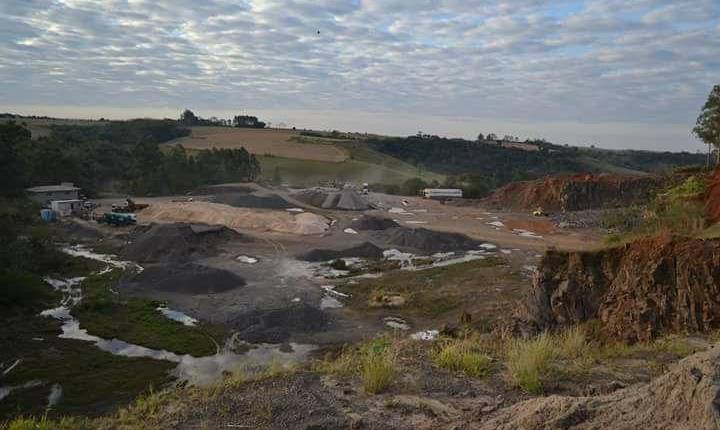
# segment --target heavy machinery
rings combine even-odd
[[[136,215],[132,213],[127,213],[110,212],[103,214],[103,216],[96,221],[99,223],[105,223],[109,225],[118,226],[122,226],[135,225],[137,221]]]
[[[116,213],[133,213],[148,207],[148,204],[139,204],[135,202],[129,198],[127,198],[124,205],[118,204],[112,204],[112,211]]]

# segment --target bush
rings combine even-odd
[[[37,276],[23,272],[6,269],[0,269],[0,309],[6,310],[39,310],[49,305],[57,298],[57,294]]]
[[[513,339],[508,346],[506,361],[506,365],[512,380],[516,385],[531,393],[541,393],[543,389],[541,379],[547,372],[549,368],[550,360],[555,357],[556,351],[553,337],[546,333],[531,339]]]
[[[466,340],[453,340],[443,345],[434,355],[434,362],[436,366],[450,370],[462,372],[471,377],[480,377],[486,375],[490,370],[492,359],[488,356],[475,350],[470,342]]]

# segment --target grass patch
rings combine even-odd
[[[528,339],[514,339],[510,341],[506,356],[506,364],[510,377],[514,384],[531,393],[538,394],[543,391],[543,386],[541,380],[548,372],[551,360],[556,357],[556,352],[555,341],[551,335],[546,332],[534,338]]]
[[[366,342],[355,348],[345,349],[335,358],[316,362],[313,367],[315,371],[342,376],[359,376],[365,393],[376,394],[384,391],[394,381],[397,372],[396,365],[397,352],[391,341],[385,338],[378,338]]]
[[[389,348],[382,351],[370,351],[363,354],[361,364],[361,378],[364,391],[370,394],[375,394],[383,392],[393,381],[395,377],[395,357],[393,352]]]
[[[382,278],[363,280],[356,284],[338,286],[337,290],[350,294],[349,304],[354,307],[364,309],[369,309],[377,306],[373,298],[391,296],[399,296],[406,300],[401,307],[405,312],[424,317],[435,318],[446,314],[457,309],[466,303],[465,295],[475,295],[478,288],[493,282],[494,277],[487,269],[503,264],[505,260],[501,258],[486,258],[442,267],[430,268],[420,271],[411,271],[397,270],[385,273]]]
[[[492,365],[492,358],[485,354],[479,351],[471,341],[467,339],[461,339],[457,340],[450,340],[441,345],[439,349],[434,353],[433,361],[436,366],[456,372],[462,372],[471,377],[481,377],[488,374]]]
[[[81,285],[84,297],[81,304],[71,311],[81,322],[81,326],[93,334],[108,339],[114,338],[155,349],[162,349],[180,354],[190,354],[196,356],[212,355],[216,352],[215,338],[219,344],[224,336],[223,327],[205,324],[191,327],[169,319],[156,310],[159,303],[151,300],[137,298],[121,299],[109,290],[123,274],[119,268],[105,274],[89,276]]]

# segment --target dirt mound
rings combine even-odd
[[[720,165],[716,169],[716,170],[709,188],[708,192],[707,201],[706,205],[707,215],[709,219],[715,222],[720,222]]]
[[[229,271],[192,264],[152,266],[145,268],[142,272],[121,283],[121,288],[130,293],[136,293],[140,295],[150,295],[154,292],[165,292],[198,295],[220,293],[235,289],[245,285],[245,280]]]
[[[130,242],[124,252],[125,257],[131,260],[143,263],[154,262],[182,262],[197,258],[202,258],[216,254],[220,245],[232,240],[239,240],[250,241],[248,237],[227,228],[223,226],[181,223],[172,224],[153,224],[136,227],[129,235]]]
[[[357,231],[377,231],[386,230],[390,228],[399,227],[400,225],[391,219],[387,218],[377,217],[367,215],[363,215],[354,221],[353,220],[349,227]]]
[[[602,429],[633,430],[637,429],[656,430],[715,430],[720,428],[720,378],[720,345],[710,350],[695,354],[681,361],[669,372],[647,384],[635,385],[604,396],[592,397],[572,397],[552,396],[533,399],[518,403],[499,412],[479,428],[483,430],[540,430],[561,429],[565,430]]]
[[[308,189],[294,194],[293,197],[306,204],[325,209],[344,210],[359,211],[371,209],[372,207],[362,196],[352,189],[344,189],[340,191],[327,191],[319,189]]]
[[[540,207],[547,211],[571,211],[601,208],[621,207],[639,203],[648,199],[652,191],[662,184],[662,179],[654,176],[622,176],[606,174],[585,174],[583,175],[547,177],[539,180],[510,183],[499,189],[486,198],[483,202],[491,207],[508,210],[531,210]]]
[[[516,327],[519,331],[532,333],[592,319],[599,319],[607,336],[628,341],[646,341],[668,332],[707,332],[720,326],[720,240],[705,240],[667,237],[644,238],[624,246],[595,252],[566,252],[550,251],[543,257],[527,300],[519,308],[516,317]]]
[[[170,223],[175,222],[200,223],[225,226],[231,229],[243,230],[266,231],[304,235],[309,234],[319,234],[325,232],[329,227],[329,221],[320,215],[309,213],[291,214],[285,211],[261,209],[237,208],[222,204],[194,201],[196,202],[169,202],[157,203],[142,211],[138,217],[140,223]]]
[[[420,228],[395,227],[379,232],[375,232],[374,235],[378,240],[393,246],[401,248],[410,248],[428,253],[457,251],[473,249],[479,247],[479,242],[465,235],[456,233],[441,232]]]
[[[224,192],[214,196],[212,201],[216,203],[220,203],[236,207],[270,209],[286,209],[294,206],[281,197],[275,194],[265,195],[259,195],[243,193]]]
[[[383,250],[370,242],[365,242],[357,246],[342,250],[316,249],[310,251],[300,257],[301,260],[315,262],[324,261],[328,261],[340,258],[350,258],[355,257],[371,259],[379,259],[383,257]]]
[[[252,343],[280,343],[288,341],[295,334],[311,333],[325,330],[328,325],[328,318],[324,312],[307,304],[301,304],[287,308],[267,310],[256,310],[240,316],[228,322],[229,326],[236,330],[240,339]]]

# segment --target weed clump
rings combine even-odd
[[[541,379],[547,372],[549,368],[550,362],[557,354],[555,342],[552,336],[548,333],[544,333],[532,339],[514,339],[510,341],[506,355],[506,365],[510,376],[514,384],[531,393],[537,394],[542,392],[543,389]]]
[[[436,366],[458,372],[462,372],[471,377],[481,377],[487,375],[491,368],[492,362],[492,358],[487,355],[477,351],[469,340],[453,340],[444,344],[440,348],[434,355],[433,361]]]

